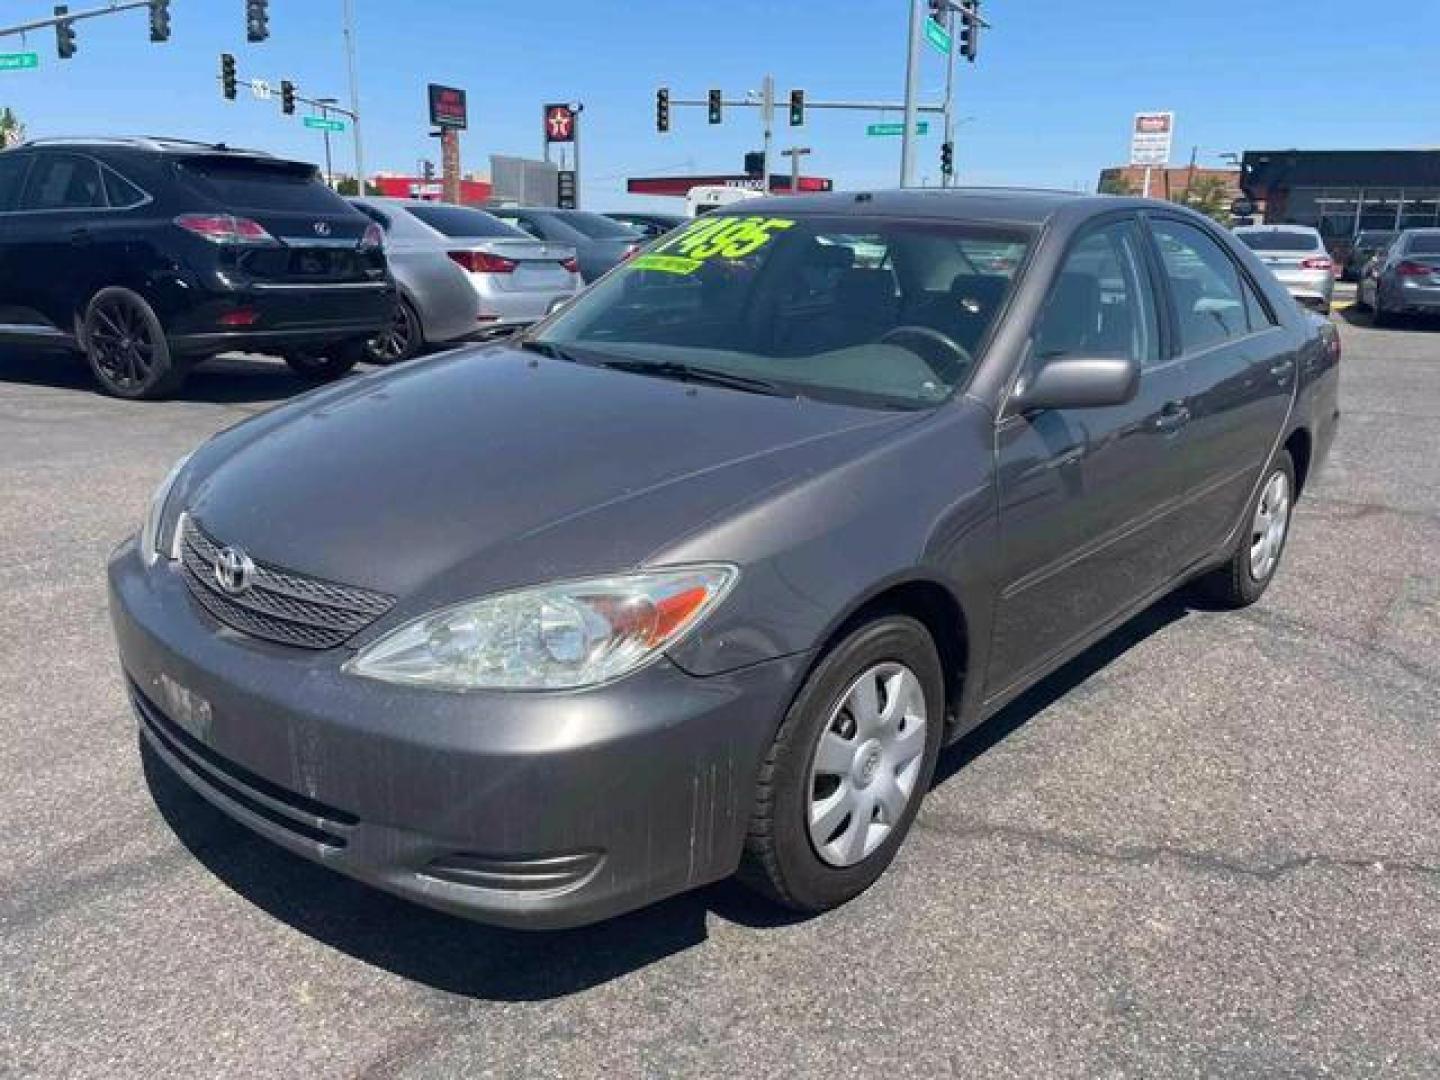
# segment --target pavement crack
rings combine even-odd
[[[1190,850],[1165,841],[1141,845],[1109,845],[1074,835],[944,814],[927,809],[915,820],[915,827],[951,838],[999,841],[1033,846],[1098,862],[1146,867],[1174,864],[1203,873],[1270,883],[1293,873],[1311,868],[1393,875],[1416,875],[1440,879],[1440,864],[1383,855],[1340,856],[1321,853],[1296,854],[1266,862],[1251,862],[1210,852]]]

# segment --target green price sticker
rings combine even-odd
[[[636,257],[630,262],[630,266],[636,269],[657,271],[678,274],[688,274],[699,268],[701,262],[694,259],[652,253]]]

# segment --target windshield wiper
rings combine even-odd
[[[572,362],[581,362],[577,356],[561,347],[549,342],[526,338],[518,341],[518,347],[523,350],[535,352],[551,358]]]
[[[775,383],[758,377],[743,375],[715,368],[674,361],[648,361],[624,358],[606,358],[595,361],[602,367],[689,382],[709,384],[754,393],[783,397],[798,396]]]

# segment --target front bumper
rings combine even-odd
[[[758,768],[805,664],[802,656],[779,659],[720,676],[696,679],[664,659],[610,686],[579,693],[447,693],[395,686],[345,675],[338,669],[350,651],[306,652],[250,639],[218,625],[194,603],[172,563],[145,568],[132,540],[116,551],[109,566],[110,608],[121,659],[144,737],[189,785],[227,814],[284,847],[338,871],[428,906],[502,925],[550,929],[596,921],[729,875],[738,865]]]

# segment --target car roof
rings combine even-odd
[[[773,208],[778,212],[870,217],[920,217],[995,222],[1032,226],[1041,225],[1063,210],[1093,206],[1095,210],[1165,205],[1155,201],[1060,190],[1013,187],[968,187],[945,189],[922,188],[788,195],[742,201],[711,211],[716,214],[752,214],[764,208],[767,212]]]
[[[51,137],[28,139],[12,149],[77,148],[96,150],[112,149],[139,150],[160,153],[192,154],[199,153],[222,155],[231,154],[236,156],[274,158],[268,151],[230,146],[224,143],[211,143],[195,140],[167,137],[82,136],[78,137]]]

